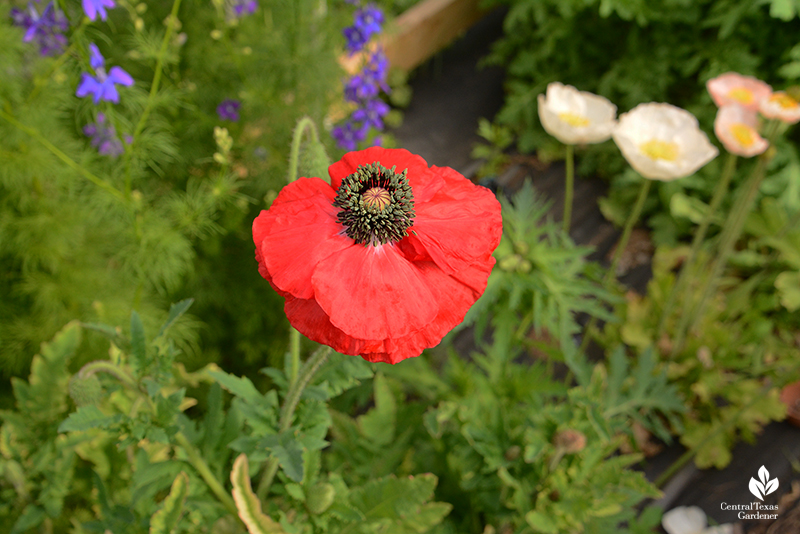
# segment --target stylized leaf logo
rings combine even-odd
[[[770,480],[768,470],[762,465],[758,472],[758,474],[760,481],[752,477],[750,478],[749,489],[754,496],[763,501],[765,496],[770,494],[777,490],[779,485],[779,482],[777,478]]]

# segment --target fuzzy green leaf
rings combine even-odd
[[[171,534],[175,529],[183,511],[183,507],[188,491],[188,487],[189,479],[187,474],[182,470],[175,479],[171,487],[170,492],[163,502],[161,508],[151,517],[149,534]]]
[[[257,497],[252,490],[249,474],[248,460],[246,454],[240,454],[235,461],[231,472],[232,494],[241,519],[247,527],[249,534],[285,534],[281,525],[262,513],[261,504]]]

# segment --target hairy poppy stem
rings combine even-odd
[[[312,143],[319,143],[318,133],[314,121],[310,118],[306,116],[299,120],[293,134],[292,143],[290,149],[289,175],[287,181],[290,184],[298,178],[299,166],[299,157],[303,134],[308,130]],[[300,366],[300,334],[295,328],[290,328],[290,366],[287,373],[290,387],[291,390],[297,380]]]
[[[212,492],[224,506],[234,517],[238,517],[238,511],[232,498],[221,483],[213,473],[199,451],[191,444],[186,436],[181,432],[177,432],[174,437],[177,445],[186,453],[189,462],[195,469]]]
[[[652,180],[648,179],[644,179],[634,206],[624,226],[622,235],[617,245],[611,264],[602,283],[603,287],[607,287],[611,281],[616,275],[617,268],[621,259],[622,254],[628,243],[633,227],[638,220],[649,192],[651,186]],[[597,316],[591,318],[584,331],[584,335],[579,350],[579,354],[583,354],[588,346],[589,340],[597,322]]]
[[[766,153],[760,156],[752,175],[734,203],[720,238],[719,250],[711,269],[711,274],[704,288],[697,306],[692,313],[683,314],[677,329],[670,357],[675,357],[683,348],[689,329],[695,326],[702,317],[711,294],[716,290],[720,276],[734,247],[742,232],[747,216],[751,210],[761,184],[766,173],[766,169],[771,157]],[[774,121],[770,126],[768,140],[772,148],[778,129],[778,121]]]
[[[678,296],[681,295],[683,299],[681,317],[687,316],[690,300],[685,293],[685,286],[689,279],[690,274],[694,266],[694,261],[707,232],[709,225],[727,192],[736,167],[737,155],[729,152],[720,180],[715,190],[707,212],[700,225],[693,239],[690,251],[684,262],[669,298],[663,310],[657,331],[656,340],[660,339],[665,331],[666,325]]]
[[[574,192],[574,146],[570,144],[566,144],[566,158],[565,162],[566,168],[566,174],[565,195],[563,215],[563,230],[566,235],[569,235],[571,223],[571,216]]]
[[[295,383],[290,386],[282,406],[278,432],[282,433],[289,429],[298,403],[305,388],[321,365],[326,361],[331,351],[331,347],[321,347],[308,359],[301,370]],[[278,468],[278,460],[272,456],[267,462],[257,489],[257,494],[260,500],[264,500],[268,494],[269,490]]]

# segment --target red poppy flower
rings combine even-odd
[[[489,190],[474,184],[449,167],[429,167],[424,159],[405,150],[376,147],[349,153],[329,167],[330,185],[319,178],[301,178],[283,188],[271,207],[257,217],[252,226],[260,274],[285,298],[285,311],[291,324],[301,333],[344,354],[359,355],[372,362],[397,363],[439,343],[446,333],[461,322],[469,308],[483,292],[495,261],[492,255],[501,238],[502,226],[499,202]]]

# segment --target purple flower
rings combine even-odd
[[[29,2],[26,12],[14,7],[10,13],[15,25],[23,27],[26,31],[22,41],[29,42],[35,39],[40,47],[40,53],[44,56],[59,54],[66,48],[67,40],[63,34],[69,27],[66,17],[54,7],[52,2],[48,3],[40,15],[33,3]]]
[[[229,120],[235,122],[239,120],[238,110],[241,104],[238,101],[230,99],[226,99],[218,106],[216,110],[220,119],[225,120]]]
[[[106,20],[107,16],[106,8],[115,8],[115,0],[82,0],[83,9],[88,18],[93,21],[96,20],[98,13],[102,20]]]
[[[346,47],[349,53],[353,54],[363,49],[368,40],[368,36],[366,36],[358,26],[352,26],[344,28],[343,33],[346,40]]]
[[[357,103],[376,97],[381,89],[388,93],[389,89],[385,81],[388,70],[388,60],[382,50],[378,49],[370,57],[369,62],[362,70],[359,74],[354,75],[346,81],[344,91],[346,100]]]
[[[357,147],[357,143],[365,139],[368,128],[363,126],[357,129],[355,128],[355,124],[351,122],[348,122],[341,126],[337,126],[332,129],[331,134],[336,140],[339,146],[349,151],[354,151]]]
[[[240,18],[246,15],[253,14],[257,8],[258,4],[257,0],[233,0],[231,7],[235,18]]]
[[[368,6],[358,9],[355,14],[355,27],[359,28],[368,40],[373,34],[380,33],[381,29],[381,25],[384,21],[384,17],[382,12],[378,7],[373,4],[369,4]]]
[[[117,136],[115,129],[112,125],[106,125],[106,119],[104,113],[98,113],[96,123],[86,125],[83,129],[84,134],[91,138],[91,145],[95,147],[101,155],[106,155],[115,158],[125,152],[122,143]],[[130,144],[132,140],[130,136],[126,136],[126,143]]]
[[[107,74],[104,65],[105,61],[98,48],[94,43],[89,44],[90,56],[90,64],[96,75],[96,77],[84,72],[76,92],[76,96],[81,97],[86,97],[93,94],[95,104],[97,104],[102,100],[118,103],[119,95],[115,85],[116,84],[127,86],[133,85],[134,82],[131,76],[121,68],[116,66],[111,68]]]
[[[367,127],[371,126],[379,130],[383,129],[383,123],[382,118],[389,112],[390,108],[386,103],[379,99],[369,100],[362,108],[360,108],[354,111],[351,117],[355,121],[362,122]]]

